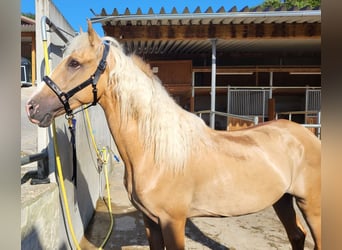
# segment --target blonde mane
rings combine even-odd
[[[158,167],[168,169],[177,172],[182,172],[189,159],[190,155],[195,153],[201,144],[207,144],[206,134],[202,131],[207,127],[201,118],[182,109],[169,95],[161,83],[157,76],[154,75],[149,65],[140,58],[135,55],[127,56],[119,45],[116,40],[106,37],[114,46],[111,46],[111,52],[116,63],[111,70],[110,77],[110,81],[117,99],[120,103],[121,119],[123,126],[128,119],[133,118],[138,122],[139,135],[143,142],[145,149],[154,153],[154,157],[155,163]]]

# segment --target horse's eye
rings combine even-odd
[[[76,68],[80,66],[79,62],[73,59],[69,62],[68,66],[74,68]]]

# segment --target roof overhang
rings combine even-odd
[[[32,39],[34,39],[35,33],[35,20],[22,15],[21,18],[21,42],[32,42]]]
[[[90,20],[95,23],[101,23],[105,34],[114,37],[124,44],[126,50],[142,55],[194,54],[211,53],[211,39],[217,39],[217,52],[227,53],[234,52],[262,52],[285,51],[299,51],[320,52],[321,38],[321,11],[308,9],[286,11],[281,9],[268,11],[257,9],[251,11],[246,8],[239,12],[234,8],[227,12],[221,8],[214,14],[210,8],[204,14],[198,10],[190,14],[186,8],[181,14],[174,10],[173,13],[167,14],[162,9],[158,15],[150,11],[146,14],[142,14],[140,8],[135,15],[128,10],[120,16],[115,8],[110,16],[103,9],[101,14]]]
[[[145,25],[187,25],[210,24],[208,23],[217,24],[228,24],[271,23],[303,23],[305,22],[310,23],[321,22],[321,10],[302,10],[298,11],[270,11],[248,12],[229,12],[207,13],[188,13],[152,14],[140,14],[108,15],[103,16],[99,15],[90,20],[95,23],[101,22],[102,24],[115,26],[124,25],[136,26]]]

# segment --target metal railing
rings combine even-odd
[[[316,130],[314,132],[318,138],[321,138],[321,112],[319,111],[290,111],[288,112],[277,112],[275,118],[275,119],[279,119],[279,116],[281,116],[281,118],[286,118],[291,121],[292,121],[294,115],[304,115],[305,117],[305,119],[304,124],[300,124],[303,126],[307,128],[312,128]],[[308,123],[308,118],[312,118],[316,119],[316,123]]]
[[[317,123],[307,123],[307,120],[305,120],[305,123],[301,125],[307,128],[317,129],[315,133],[318,138],[322,137],[321,136],[321,112],[319,111],[290,111],[288,112],[277,112],[276,115],[275,120],[279,119],[279,116],[284,116],[281,118],[287,117],[288,120],[292,121],[293,116],[296,115],[305,115],[305,117],[312,117],[317,119]],[[222,116],[227,118],[227,130],[229,130],[229,118],[235,118],[244,121],[250,122],[256,125],[259,123],[259,116],[249,116],[239,115],[221,112],[218,111],[212,112],[209,110],[201,110],[203,111],[199,111],[193,112],[198,116],[203,119],[202,115],[205,114],[209,114],[213,113],[216,115]]]
[[[233,113],[238,115],[247,116],[257,116],[261,117],[262,121],[265,121],[265,119],[268,114],[268,97],[269,99],[271,89],[267,88],[238,88],[229,86],[227,96],[227,113]]]
[[[21,166],[37,161],[46,159],[48,158],[48,154],[47,151],[42,151],[44,152],[28,155],[21,157]]]
[[[227,119],[227,126],[229,123],[229,118],[235,118],[244,121],[250,122],[256,125],[259,123],[259,117],[257,116],[246,116],[233,114],[222,112],[216,111],[212,112],[211,110],[201,110],[203,111],[199,111],[193,112],[201,118],[203,119],[202,115],[205,114],[209,114],[209,115],[213,113],[214,114],[220,116],[226,117]],[[227,128],[228,130],[228,125]]]
[[[263,122],[268,116],[268,99],[272,97],[272,92],[275,90],[305,90],[305,111],[316,110],[320,110],[321,96],[321,87],[303,86],[261,86],[227,86],[217,86],[216,89],[227,89],[227,113],[232,114],[244,116],[259,116]],[[208,89],[212,88],[209,86],[197,86],[193,82],[193,96],[195,96],[195,90]]]
[[[313,110],[317,111],[321,110],[321,89],[317,89],[307,88],[306,90],[305,107],[305,111],[309,112]],[[307,120],[308,116],[312,115],[310,113],[306,113],[305,116],[305,120]]]

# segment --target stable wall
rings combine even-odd
[[[177,60],[173,61],[150,61],[149,63],[151,67],[153,72],[158,76],[165,85],[186,85],[191,86],[192,78],[192,61],[188,60]]]
[[[154,74],[158,76],[162,83],[170,94],[176,101],[179,105],[186,109],[190,109],[189,99],[191,94],[192,74],[192,60],[174,60],[170,61],[148,61]]]
[[[48,128],[38,128],[37,148],[39,152],[47,149],[49,158],[48,177],[52,183],[26,187],[21,205],[21,249],[76,249],[71,239],[65,215],[65,206],[59,193],[59,181],[56,169],[52,130]],[[84,112],[81,112],[75,115],[75,133],[77,164],[77,176],[76,181],[72,180],[73,172],[73,153],[70,133],[66,119],[62,116],[55,119],[57,141],[69,207],[70,207],[70,215],[77,240],[80,241],[89,222],[92,217],[97,201],[101,194],[105,192],[105,184],[103,171],[98,170],[96,153],[92,143]],[[41,80],[45,73],[43,46],[41,39],[41,17],[46,16],[56,25],[71,34],[74,33],[71,27],[51,1],[37,0],[36,4],[37,70],[38,85],[43,84]],[[108,166],[110,172],[115,162],[112,156],[116,155],[120,158],[108,128],[102,107],[97,106],[89,108],[89,114],[95,139],[99,149],[106,147],[111,149]],[[48,32],[48,47],[51,71],[57,66],[61,59],[65,43],[53,32]]]

